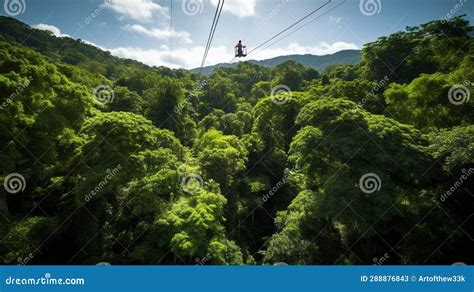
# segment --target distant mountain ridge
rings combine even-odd
[[[274,67],[288,60],[292,60],[305,66],[319,70],[323,70],[330,65],[345,64],[358,64],[361,60],[361,50],[343,50],[333,54],[323,55],[314,55],[310,54],[281,56],[263,60],[249,60],[250,63],[256,64],[268,67]],[[226,68],[238,66],[238,62],[233,63],[222,63],[211,66],[203,67],[202,72],[204,74],[210,74],[214,70],[221,67]],[[199,68],[195,68],[195,69],[190,70],[195,73],[199,72]]]

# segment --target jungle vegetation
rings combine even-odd
[[[453,87],[472,90],[474,79],[474,44],[471,25],[462,16],[446,21],[434,21],[380,38],[363,46],[361,63],[331,66],[320,72],[290,60],[272,68],[244,62],[233,68],[218,68],[208,76],[161,67],[150,67],[134,61],[120,59],[78,40],[56,37],[44,31],[36,31],[22,44],[32,29],[13,19],[2,17],[0,31],[0,182],[15,172],[25,178],[25,189],[15,194],[0,188],[0,259],[6,264],[17,264],[29,256],[29,264],[159,264],[180,265],[185,264],[244,265],[286,263],[293,265],[333,264],[375,264],[384,256],[384,264],[451,264],[455,262],[473,263],[472,242],[474,226],[472,217],[474,150],[473,102],[449,99]],[[371,193],[362,191],[359,179],[370,172],[380,178],[379,189]],[[272,95],[272,90],[283,84],[292,91]]]

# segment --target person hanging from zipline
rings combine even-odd
[[[246,52],[246,46],[242,46],[242,41],[240,39],[238,43],[235,47],[235,57],[245,57],[247,55]]]

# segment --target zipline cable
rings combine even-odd
[[[342,5],[346,3],[347,0],[344,0],[344,1],[335,6],[324,13],[318,16],[306,23],[296,29],[284,36],[273,42],[267,46],[266,46],[262,49],[264,50],[275,44],[288,37],[292,34],[298,31],[308,25],[312,23],[323,16],[337,8]]]
[[[202,66],[204,62],[204,58],[206,55],[207,49],[208,51],[209,43],[212,33],[213,29],[214,28],[217,17],[218,11],[218,7],[220,6],[221,0],[219,0],[218,4],[217,5],[213,20],[209,34],[206,45],[202,60],[201,65]]]
[[[205,58],[206,60],[210,49],[211,44],[213,40],[215,32],[217,28],[217,25],[219,21],[220,17],[224,4],[225,0],[222,0],[222,5],[220,7],[219,14],[218,12],[216,23],[213,31],[212,34],[209,44],[209,46],[206,53]]]
[[[248,53],[247,55],[253,52],[269,42],[282,34],[298,24],[309,17],[315,13],[320,10],[327,5],[333,1],[331,0],[330,0],[324,4],[311,12],[302,18],[285,29],[272,37],[266,41],[259,45],[249,52]]]
[[[208,38],[208,39],[203,57],[201,64],[200,70],[200,74],[207,58],[208,53],[211,45],[218,22],[219,21],[222,10],[225,0],[219,0],[218,4],[217,5],[213,20]]]
[[[330,3],[332,2],[332,0],[328,0],[328,1],[319,7],[309,13],[288,27],[271,37],[267,40],[260,44],[249,52],[248,51],[247,56],[258,49],[271,41],[284,33],[297,25],[306,19],[320,10]],[[230,63],[231,63],[237,58],[233,58]]]

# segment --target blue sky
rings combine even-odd
[[[199,66],[216,6],[218,0],[174,0],[171,10],[171,0],[3,0],[4,4],[1,10],[2,15],[19,14],[14,17],[33,26],[52,31],[59,36],[68,36],[82,39],[104,49],[111,51],[114,55],[138,60],[150,65],[162,65],[177,68],[194,68]],[[463,14],[473,23],[474,7],[473,0],[333,0],[308,20],[313,22],[302,22],[305,26],[279,42],[267,48],[263,47],[251,55],[249,59],[264,59],[280,55],[311,53],[321,55],[345,49],[357,49],[381,36],[432,20]],[[206,65],[231,61],[233,53],[233,47],[240,38],[251,49],[329,0],[226,0],[224,8]],[[24,10],[16,11],[10,5],[13,1],[19,3]]]

